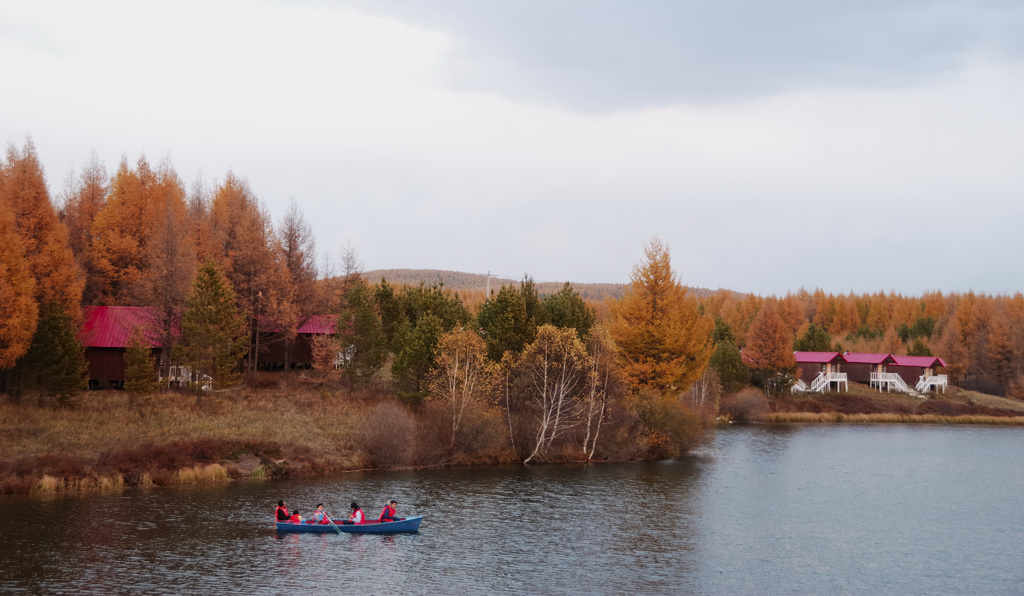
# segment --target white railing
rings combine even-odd
[[[835,372],[830,373],[822,372],[811,382],[810,391],[822,393],[827,389],[831,389],[831,383],[835,383],[838,390],[840,384],[845,385],[845,388],[848,392],[848,382],[847,373]]]
[[[920,379],[915,388],[919,392],[925,393],[931,390],[939,391],[940,386],[944,394],[948,383],[948,376],[943,374],[944,375],[923,376],[925,375],[920,376]]]
[[[912,393],[912,390],[906,384],[900,375],[896,373],[880,372],[871,372],[869,384],[873,387],[877,386],[881,393],[884,384],[886,391],[894,390],[905,393]]]
[[[808,387],[806,383],[801,379],[796,379],[796,380],[791,388],[791,392],[794,393],[800,392],[804,392],[808,391]]]
[[[167,382],[169,386],[174,385],[181,387],[191,387],[197,384],[202,390],[207,391],[212,389],[213,378],[203,373],[193,373],[189,367],[185,366],[170,366],[166,376],[162,375],[162,370],[159,379],[162,382]]]

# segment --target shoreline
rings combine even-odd
[[[179,468],[157,478],[145,471],[134,481],[127,480],[125,474],[99,475],[92,473],[76,477],[59,477],[45,473],[33,483],[23,483],[19,490],[7,484],[2,492],[4,497],[51,497],[103,493],[117,494],[137,489],[181,487],[209,484],[294,478],[325,478],[360,472],[425,470],[455,467],[490,467],[531,465],[513,461],[468,462],[428,465],[397,466],[386,468],[338,465],[315,471],[302,460],[264,460],[244,474],[237,461],[224,461]],[[916,425],[927,424],[1006,427],[1024,426],[1024,417],[905,415],[887,413],[859,414],[796,412],[777,412],[760,417],[750,423],[775,425],[796,424],[899,424]],[[538,465],[622,463],[617,461],[561,460],[541,463]],[[47,459],[67,457],[63,454],[51,453],[41,457]],[[0,462],[3,467],[9,467],[13,462]]]
[[[803,423],[819,423],[878,424],[913,424],[977,425],[1000,426],[1024,426],[1024,416],[1008,417],[977,415],[958,415],[951,416],[932,414],[859,413],[827,412],[823,413],[807,412],[774,412],[760,417],[758,421],[770,424]]]

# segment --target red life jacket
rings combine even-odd
[[[294,514],[290,517],[289,521],[293,523],[301,523],[302,520],[298,514]]]
[[[396,510],[389,505],[386,505],[382,511],[377,521],[392,521],[396,514]],[[391,519],[385,519],[386,517]]]
[[[276,521],[289,521],[291,515],[286,507],[279,506],[276,508],[275,517]],[[283,511],[283,516],[281,515]]]
[[[351,521],[355,524],[361,524],[365,522],[365,517],[361,509],[358,509],[352,512]]]

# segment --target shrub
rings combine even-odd
[[[730,398],[723,400],[721,407],[722,414],[727,414],[734,422],[745,422],[759,418],[768,412],[768,402],[762,392],[753,388],[745,388]]]
[[[416,427],[415,422],[406,409],[394,402],[385,402],[376,406],[362,421],[362,430],[359,435],[359,448],[363,455],[368,466],[373,468],[384,469],[407,465],[412,455],[413,440]]]
[[[645,389],[633,400],[633,412],[646,430],[649,453],[654,458],[672,458],[681,456],[699,445],[706,435],[699,415],[675,399],[671,399],[653,390]]]

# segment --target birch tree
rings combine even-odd
[[[588,462],[593,460],[602,428],[605,421],[608,407],[609,395],[620,373],[615,343],[605,326],[598,324],[590,328],[587,343],[587,347],[590,363],[590,373],[587,377],[587,389],[583,404],[583,413],[586,425],[586,431],[583,443],[583,452]]]
[[[579,406],[586,394],[591,368],[590,357],[574,329],[560,329],[550,325],[544,325],[537,330],[537,337],[524,351],[520,363],[521,371],[526,377],[531,388],[530,395],[537,409],[538,415],[534,449],[523,463],[545,458],[556,439],[560,438],[566,431],[579,423]]]
[[[462,327],[443,334],[438,341],[434,368],[429,383],[431,397],[444,401],[450,411],[451,421],[451,444],[454,448],[465,413],[474,407],[484,404],[494,385],[496,378],[496,365],[488,360],[486,343],[476,332]]]

